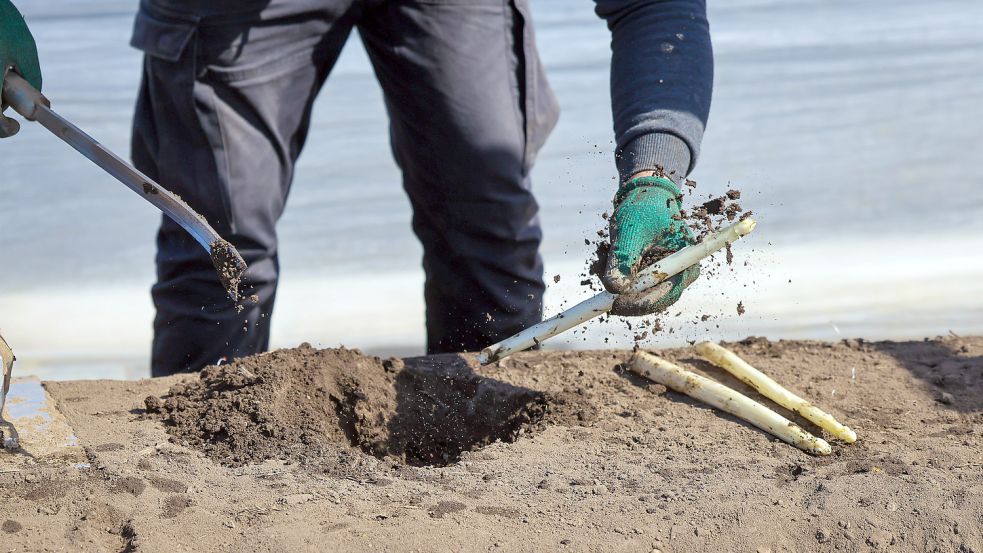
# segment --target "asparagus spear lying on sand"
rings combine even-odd
[[[813,454],[826,455],[831,453],[830,445],[822,439],[814,436],[767,407],[718,382],[686,370],[666,360],[651,354],[639,351],[634,354],[629,363],[629,368],[635,373],[738,417],[792,445]]]
[[[715,365],[725,370],[763,395],[780,405],[799,414],[806,419],[827,431],[837,438],[849,443],[855,442],[858,438],[854,431],[837,421],[829,414],[788,390],[769,377],[746,362],[734,353],[712,342],[703,342],[695,346],[698,353]]]

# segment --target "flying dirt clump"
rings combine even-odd
[[[239,287],[243,276],[246,270],[246,265],[242,257],[232,244],[224,240],[217,240],[210,245],[211,260],[220,280],[233,302],[238,302],[240,296]]]
[[[345,348],[318,350],[306,344],[296,349],[276,351],[205,368],[198,379],[173,386],[166,396],[146,398],[148,415],[162,420],[175,441],[202,450],[214,460],[234,467],[275,458],[322,467],[353,446],[373,456],[413,465],[445,465],[457,462],[462,452],[474,450],[497,441],[514,442],[519,436],[535,434],[550,423],[561,424],[583,420],[583,414],[571,408],[569,400],[475,374],[473,361],[457,355],[385,360]]]

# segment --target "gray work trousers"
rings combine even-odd
[[[249,266],[243,288],[261,301],[238,313],[217,279],[208,256],[180,227],[164,217],[157,238],[157,281],[151,292],[156,311],[151,373],[157,377],[267,350],[278,275],[276,228],[309,127],[312,104],[353,28],[359,31],[385,95],[393,151],[414,211],[413,228],[424,248],[427,350],[433,352],[477,350],[541,319],[543,284],[537,204],[530,190],[529,172],[536,154],[556,122],[558,109],[537,55],[526,0],[142,0],[131,44],[145,53],[143,77],[134,120],[132,155],[137,167],[186,200],[241,252]]]

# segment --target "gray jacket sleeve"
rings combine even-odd
[[[614,127],[616,138],[616,162],[622,181],[637,172],[661,167],[673,180],[680,182],[692,169],[697,158],[710,107],[713,76],[713,58],[705,0],[595,0],[597,14],[606,21],[612,35],[611,92]]]

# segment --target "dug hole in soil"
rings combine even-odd
[[[173,386],[164,397],[149,396],[146,400],[148,416],[160,417],[176,442],[202,450],[213,459],[231,467],[274,459],[300,463],[329,473],[340,447],[355,447],[372,456],[418,466],[444,466],[457,462],[464,451],[474,451],[497,441],[513,442],[521,436],[534,434],[551,424],[573,426],[592,419],[592,408],[570,393],[555,395],[513,385],[474,373],[473,359],[450,355],[406,359],[369,357],[346,348],[318,350],[305,343],[297,349],[280,350],[204,369],[197,380]]]

